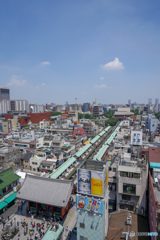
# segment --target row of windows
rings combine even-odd
[[[32,162],[33,165],[37,165],[37,162]]]
[[[136,178],[140,179],[140,173],[126,172],[121,171],[120,174],[121,177]]]
[[[85,224],[84,223],[80,223],[80,228],[86,229],[85,228]],[[93,230],[94,230],[94,227],[92,223],[90,228]]]

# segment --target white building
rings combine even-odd
[[[0,114],[4,114],[9,113],[7,112],[11,110],[10,107],[10,100],[3,100],[1,101],[0,102]]]
[[[29,112],[29,102],[26,100],[12,100],[10,101],[11,107],[11,111],[16,111]]]

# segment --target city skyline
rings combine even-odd
[[[0,72],[1,86],[5,86],[10,88],[11,99],[25,99],[32,103],[43,104],[51,102],[55,102],[61,104],[67,102],[74,103],[77,96],[78,103],[87,102],[92,102],[96,98],[102,103],[125,104],[130,99],[137,102],[147,103],[149,98],[159,98],[159,89],[160,85],[159,81],[160,71],[159,65],[160,59],[159,52],[160,48],[159,43],[160,36],[159,29],[160,20],[159,15],[160,2],[155,1],[155,5],[148,1],[109,1],[83,1],[79,2],[71,1],[64,1],[58,2],[46,1],[22,2],[18,0],[16,1],[1,2],[0,15],[1,36],[0,43]]]

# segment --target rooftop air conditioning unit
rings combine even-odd
[[[127,218],[126,225],[130,225],[131,227],[132,223],[132,216],[128,216]]]

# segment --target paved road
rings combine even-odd
[[[18,206],[15,204],[13,205],[9,208],[3,213],[0,215],[2,218],[2,215],[5,220],[9,217],[8,216],[14,215],[13,214],[18,210]]]

